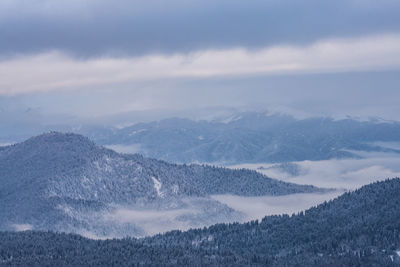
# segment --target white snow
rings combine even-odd
[[[216,120],[221,123],[228,124],[232,122],[237,121],[243,118],[242,117],[241,115],[233,115],[231,116],[220,120]]]
[[[178,194],[179,190],[179,185],[173,185],[172,189],[174,194]]]
[[[88,177],[84,175],[82,178],[82,179],[81,183],[85,185],[86,184],[90,183],[90,181]]]
[[[139,133],[147,131],[147,129],[141,129],[133,131],[128,135],[130,136],[135,135]]]
[[[162,183],[154,177],[152,177],[152,178],[154,185],[155,190],[156,190],[159,197],[163,197],[164,195],[163,191],[162,193],[161,191]]]
[[[400,258],[400,250],[397,250],[396,253]]]

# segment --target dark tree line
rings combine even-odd
[[[372,184],[350,193],[347,193],[336,199],[295,215],[269,216],[260,221],[253,221],[243,224],[219,224],[205,229],[193,229],[186,232],[174,231],[165,234],[143,239],[90,240],[76,235],[48,232],[4,232],[0,234],[0,264],[10,266],[74,266],[78,265],[93,266],[262,266],[400,266],[400,189],[400,178]]]

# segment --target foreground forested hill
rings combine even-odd
[[[347,193],[334,200],[293,216],[269,216],[260,221],[255,221],[244,224],[220,224],[208,228],[186,231],[188,232],[175,231],[145,239],[100,240],[89,240],[76,235],[60,234],[49,232],[26,232],[14,233],[4,232],[0,234],[0,262],[5,265],[24,266],[30,265],[51,266],[71,266],[80,265],[103,266],[119,265],[130,266],[166,266],[171,265],[190,266],[241,266],[245,265],[258,266],[399,266],[400,259],[400,178],[373,183],[351,193]]]
[[[125,222],[114,216],[119,210],[148,211],[152,209],[159,213],[165,211],[179,213],[176,217],[179,222],[192,227],[199,227],[220,222],[237,221],[240,214],[226,206],[210,198],[212,194],[230,194],[244,196],[284,195],[298,193],[325,192],[313,186],[291,184],[269,178],[257,172],[248,170],[234,170],[209,166],[172,164],[138,155],[119,154],[113,151],[97,145],[84,136],[74,134],[52,132],[28,139],[24,142],[5,147],[0,150],[0,230],[12,230],[20,228],[30,228],[34,230],[48,230],[109,237],[142,236],[149,234],[145,223],[138,222],[133,215]],[[166,221],[172,225],[168,229],[177,229],[174,222]]]

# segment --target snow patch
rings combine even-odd
[[[210,242],[214,240],[214,239],[213,235],[208,235],[210,236],[204,236],[195,240],[192,241],[192,246],[198,247],[201,243],[209,241],[207,242]]]
[[[172,190],[174,194],[178,194],[179,190],[179,185],[173,185],[172,188]]]
[[[62,211],[67,215],[71,217],[73,217],[73,212],[71,208],[72,207],[70,207],[66,205],[58,205],[57,208],[58,209]]]
[[[133,131],[128,135],[130,136],[135,135],[139,133],[147,131],[147,129],[141,129]]]
[[[154,177],[152,177],[153,183],[154,183],[154,187],[157,192],[157,194],[159,197],[163,197],[164,195],[163,191],[162,193],[161,191],[162,183]]]
[[[224,118],[225,119],[216,120],[216,121],[221,123],[228,124],[232,122],[237,121],[243,118],[242,117],[241,115],[232,115],[232,116]]]

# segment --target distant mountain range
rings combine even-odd
[[[207,120],[198,120],[184,119],[185,113],[179,118],[173,118],[121,127],[130,121],[129,115],[124,116],[124,120],[118,120],[120,127],[103,125],[99,122],[80,122],[71,118],[57,117],[53,118],[51,123],[43,125],[38,121],[39,115],[34,110],[17,115],[5,113],[0,115],[2,130],[0,134],[0,146],[5,144],[22,141],[33,135],[48,131],[73,132],[87,136],[97,143],[106,146],[123,153],[139,153],[145,156],[177,163],[209,163],[221,165],[233,165],[247,163],[279,163],[308,160],[323,160],[335,158],[357,158],[362,157],[364,152],[388,152],[400,155],[400,122],[377,119],[360,120],[355,118],[337,120],[325,117],[319,117],[303,119],[297,119],[288,115],[274,114],[262,112],[247,112],[231,111],[221,116],[207,117]],[[132,121],[140,120],[139,114],[132,114]]]
[[[24,142],[0,148],[0,230],[22,230],[27,229],[60,231],[78,233],[88,236],[103,237],[141,236],[156,232],[158,226],[163,225],[168,229],[198,227],[215,223],[235,220],[241,217],[240,213],[209,197],[213,194],[226,194],[245,196],[283,195],[295,193],[321,192],[325,191],[312,186],[290,184],[269,178],[255,171],[245,170],[234,170],[209,166],[195,165],[178,165],[147,158],[137,154],[121,154],[97,145],[84,136],[53,132],[31,138]]]
[[[93,266],[227,266],[400,266],[400,180],[398,178],[365,186],[358,190],[343,195],[336,199],[295,215],[272,216],[266,217],[260,221],[254,221],[243,224],[220,224],[202,229],[194,229],[186,232],[176,231],[143,239],[130,239],[99,241],[86,239],[79,236],[46,232],[0,233],[0,263],[13,266],[74,266],[78,265]]]
[[[175,118],[148,123],[141,123],[120,129],[110,129],[94,128],[84,132],[92,139],[101,144],[106,145],[122,152],[137,152],[149,157],[165,160],[170,162],[185,163],[199,162],[231,165],[243,163],[272,163],[311,160],[323,160],[335,158],[353,158],[360,157],[357,152],[363,151],[372,152],[388,152],[400,154],[399,147],[386,146],[377,142],[400,142],[400,123],[380,120],[359,121],[354,119],[335,120],[330,118],[312,118],[299,120],[289,116],[247,112],[238,114],[224,120],[204,121],[197,121]]]

